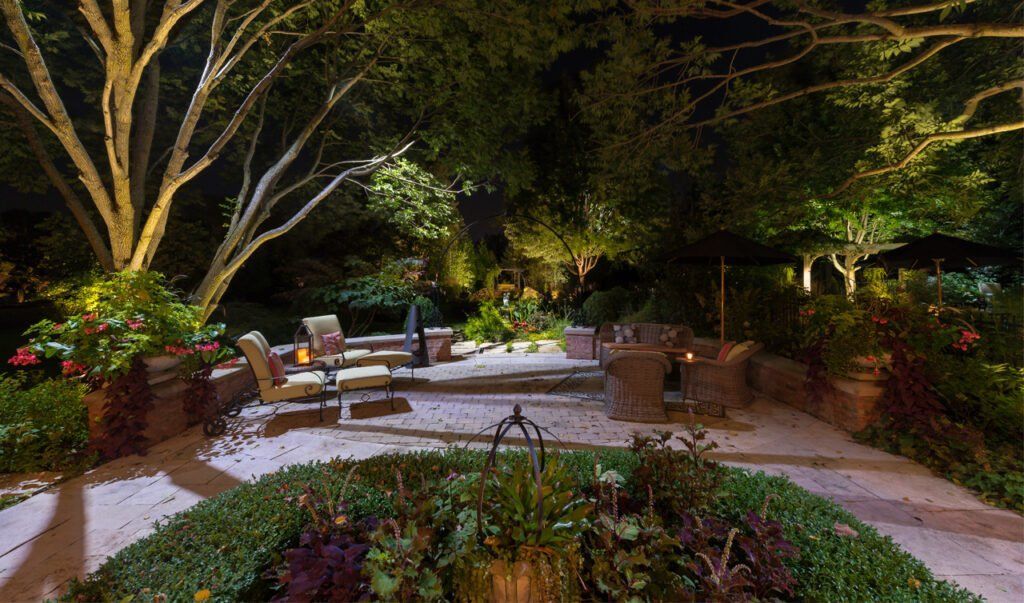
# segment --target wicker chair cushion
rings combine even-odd
[[[728,341],[730,342],[726,342],[720,350],[716,359],[716,360],[720,362],[724,362],[728,356],[729,352],[736,343],[732,341]]]
[[[635,325],[631,324],[613,324],[614,340],[615,343],[637,343],[637,339]]]
[[[729,362],[738,357],[744,353],[749,349],[748,345],[744,343],[740,343],[732,346],[729,350],[724,360],[725,362]]]

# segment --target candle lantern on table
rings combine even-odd
[[[312,362],[313,344],[313,334],[303,322],[299,327],[294,336],[294,340],[293,344],[294,348],[293,361],[295,365],[308,365]]]

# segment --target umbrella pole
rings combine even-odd
[[[724,256],[720,256],[720,271],[721,275],[720,286],[720,344],[724,346],[725,335],[724,331],[725,327],[725,269]]]
[[[942,286],[942,277],[941,264],[944,259],[933,259],[936,268],[937,286],[937,307],[941,308],[943,304],[942,295],[943,297]]]

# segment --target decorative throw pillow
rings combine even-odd
[[[287,381],[283,363],[279,355],[275,352],[270,352],[268,355],[267,360],[272,379],[272,382],[274,386],[284,385]]]
[[[717,361],[721,362],[725,362],[727,358],[730,351],[735,344],[732,340],[724,344],[722,348],[721,348],[717,357]]]
[[[325,355],[334,355],[341,354],[344,350],[344,345],[341,332],[337,330],[336,332],[328,333],[321,336]]]
[[[662,344],[671,347],[678,347],[679,343],[678,338],[679,333],[676,329],[667,325],[661,326],[661,332],[659,339]]]
[[[728,362],[732,360],[749,350],[749,347],[745,342],[734,345],[729,351],[725,358],[725,361]]]

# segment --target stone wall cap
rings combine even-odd
[[[387,335],[380,335],[346,338],[346,344],[349,345],[375,343],[388,343],[397,341],[404,342],[405,338],[405,334],[389,334]],[[433,328],[425,329],[425,334],[428,339],[452,337],[454,331],[450,328],[445,327],[441,328]],[[413,340],[418,340],[418,334],[413,334]]]
[[[578,336],[583,335],[588,335],[592,336],[596,334],[598,328],[589,326],[568,326],[570,327],[565,327],[564,332],[565,335],[574,335]]]

